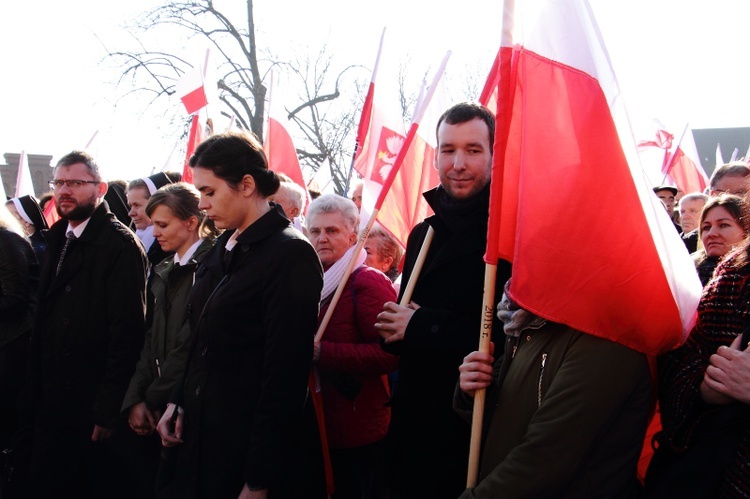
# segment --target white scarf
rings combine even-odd
[[[324,272],[324,282],[321,294],[321,302],[335,292],[340,282],[356,248],[356,245],[349,248],[345,254],[336,262]],[[355,270],[363,265],[366,258],[366,252],[362,248],[356,258],[355,264],[351,271]]]
[[[153,233],[154,228],[152,224],[145,229],[141,230],[136,230],[136,234],[143,244],[147,253],[155,240]]]

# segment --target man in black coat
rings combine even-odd
[[[434,228],[434,237],[409,306],[388,302],[376,323],[387,350],[400,355],[397,384],[392,400],[392,419],[387,439],[388,455],[386,461],[393,497],[456,498],[465,488],[469,447],[470,429],[452,409],[453,395],[463,357],[478,348],[481,321],[485,266],[483,256],[486,249],[490,178],[494,135],[494,116],[485,108],[477,104],[463,103],[448,109],[438,121],[436,161],[441,186],[424,194],[436,214],[412,229],[407,245],[402,292],[411,276],[413,267],[429,227]],[[501,260],[498,265],[495,303],[499,301],[503,285],[510,276],[510,264]],[[493,331],[502,332],[499,321]]]
[[[146,258],[142,246],[131,231],[121,224],[102,201],[107,190],[94,159],[84,152],[74,151],[60,159],[54,170],[54,200],[61,219],[47,232],[48,245],[41,274],[38,310],[31,342],[29,377],[32,400],[30,407],[33,423],[31,478],[35,497],[116,497],[123,484],[115,482],[123,464],[114,461],[110,438],[119,416],[121,403],[138,358],[144,334]]]

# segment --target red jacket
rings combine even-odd
[[[318,363],[328,439],[331,448],[352,448],[376,442],[385,436],[390,422],[390,410],[386,405],[389,399],[387,373],[396,369],[398,361],[396,357],[383,351],[380,346],[380,337],[374,326],[385,302],[396,300],[396,294],[390,280],[378,270],[363,266],[353,272],[348,281],[322,338],[320,359]],[[323,304],[319,314],[319,323],[326,312],[329,304]]]

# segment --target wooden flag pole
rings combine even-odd
[[[396,175],[404,160],[406,153],[414,139],[425,108],[427,107],[443,74],[451,53],[449,50],[445,56],[429,90],[424,99],[421,112],[417,114],[410,128],[385,182],[382,187],[371,216],[366,227],[363,232],[353,255],[320,325],[315,337],[316,342],[320,341],[341,295],[346,282],[351,274],[357,255],[362,248],[376,220],[385,198],[393,183]]]
[[[513,94],[511,86],[512,65],[513,59],[510,52],[513,45],[513,39],[515,0],[504,0],[501,39],[501,51],[498,56],[498,64],[492,67],[497,71],[498,82],[497,115],[498,119],[495,136],[491,182],[497,188],[491,189],[488,224],[486,261],[485,270],[484,290],[480,325],[479,352],[489,353],[490,349],[493,321],[495,314],[495,295],[498,257],[497,238],[500,228],[496,207],[500,208],[502,193],[497,187],[503,185],[503,168],[509,133]],[[467,478],[467,488],[476,487],[478,473],[486,392],[486,388],[475,391]]]
[[[401,299],[399,303],[401,306],[405,306],[409,304],[417,281],[420,274],[433,238],[434,236],[434,230],[432,226],[428,226],[428,229],[413,268]]]
[[[486,395],[486,388],[475,391],[473,409],[467,481],[467,489],[476,486],[480,453],[484,411]],[[484,294],[483,298],[479,348],[480,352],[489,353],[493,320],[495,313],[495,293],[497,269],[497,264],[486,264],[485,273]]]

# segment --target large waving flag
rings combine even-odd
[[[425,104],[424,99],[418,103],[415,116],[422,116],[413,141],[409,145],[405,153],[403,162],[393,182],[389,195],[385,197],[378,216],[378,222],[405,248],[409,234],[414,226],[433,212],[422,195],[422,193],[439,185],[439,179],[435,164],[435,154],[437,143],[435,131],[439,118],[448,106],[444,80],[439,77],[437,87],[430,101]],[[422,93],[426,92],[426,87]]]
[[[14,197],[18,198],[25,195],[29,195],[35,198],[35,194],[31,176],[27,154],[22,149],[19,159]]]
[[[363,221],[368,219],[381,197],[383,206],[378,206],[378,221],[404,248],[411,229],[432,212],[422,196],[423,192],[437,186],[439,181],[434,165],[434,158],[436,145],[435,130],[438,118],[447,107],[447,99],[442,77],[445,66],[450,55],[446,55],[434,79],[432,89],[424,87],[422,93],[426,97],[420,98],[415,110],[412,125],[414,132],[413,137],[407,139],[399,106],[398,88],[393,84],[398,81],[394,60],[385,42],[385,29],[382,35],[371,82],[358,129],[358,148],[353,165],[364,181],[362,208]],[[400,153],[403,157],[386,197],[380,195]],[[406,142],[407,149],[401,152]]]
[[[358,128],[357,147],[353,167],[364,180],[363,198],[361,211],[363,223],[368,220],[374,209],[375,202],[406,138],[406,131],[400,110],[396,58],[386,40],[384,28],[382,34],[369,88]]]
[[[521,306],[541,316],[655,356],[681,345],[692,323],[701,289],[693,264],[668,217],[642,173],[633,136],[606,49],[588,3],[583,0],[544,0],[522,4],[530,9],[518,16],[506,9],[505,18],[515,19],[526,39],[514,48],[508,22],[504,22],[499,76],[498,123],[495,145],[487,255],[488,264],[503,258],[514,263],[510,294]],[[617,224],[608,215],[600,199],[616,200],[618,207]]]
[[[278,84],[275,80],[273,71],[270,76],[267,131],[263,148],[268,160],[269,168],[278,173],[284,173],[302,188],[306,189],[306,184],[304,180],[296,150],[291,137],[287,129],[289,121],[282,105],[281,95],[278,91]]]

